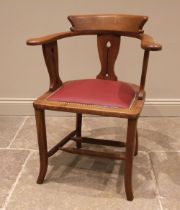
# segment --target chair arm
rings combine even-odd
[[[141,48],[145,49],[143,50],[152,51],[158,51],[162,49],[162,47],[159,43],[155,42],[153,38],[150,36],[146,34],[142,34],[140,37],[141,41]]]
[[[29,45],[43,45],[57,40],[60,39],[67,37],[76,36],[76,35],[80,35],[81,34],[77,32],[73,32],[69,31],[70,32],[62,32],[58,33],[45,36],[37,38],[32,38],[28,40],[27,40],[26,44]]]

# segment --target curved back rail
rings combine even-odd
[[[101,70],[97,77],[99,79],[117,80],[117,76],[115,75],[114,68],[115,62],[119,52],[121,36],[125,36],[137,38],[141,40],[141,46],[145,51],[144,55],[142,71],[139,94],[139,99],[142,99],[144,96],[144,91],[148,62],[149,55],[149,51],[156,51],[161,49],[161,45],[155,43],[153,39],[149,36],[144,34],[142,29],[148,18],[147,16],[127,15],[80,15],[76,16],[69,16],[68,18],[72,25],[70,32],[59,33],[40,38],[32,39],[28,40],[27,43],[29,45],[37,45],[41,44],[43,49],[43,53],[45,61],[48,71],[50,79],[50,86],[49,90],[52,91],[56,89],[63,84],[59,76],[58,59],[57,40],[68,37],[83,35],[97,35],[97,43],[100,61],[101,63]]]

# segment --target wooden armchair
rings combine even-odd
[[[127,200],[133,200],[132,179],[133,156],[138,154],[138,142],[137,121],[143,107],[145,98],[145,84],[148,61],[150,51],[156,51],[161,50],[161,45],[155,42],[151,36],[144,34],[142,29],[148,18],[147,16],[125,15],[121,15],[87,15],[69,16],[68,18],[72,25],[71,30],[67,32],[59,33],[39,38],[34,38],[27,41],[27,45],[42,45],[43,54],[50,78],[50,85],[49,90],[33,102],[35,112],[40,160],[40,170],[37,183],[41,184],[44,180],[47,171],[48,163],[48,159],[59,150],[77,154],[95,156],[107,158],[125,160],[124,178]],[[97,44],[101,66],[100,72],[95,79],[87,79],[64,82],[59,78],[58,61],[58,55],[57,40],[64,38],[83,35],[97,35]],[[121,36],[136,38],[141,41],[141,47],[144,51],[144,55],[142,67],[142,71],[140,85],[130,84],[122,81],[118,81],[114,71],[114,67],[120,46]],[[96,139],[81,136],[82,114],[87,114],[116,117],[124,118],[128,118],[127,137],[126,142],[115,141]],[[76,113],[76,128],[56,145],[48,151],[47,146],[45,119],[45,110],[55,110]],[[88,150],[83,149],[82,143],[86,143],[119,147],[125,147],[124,152],[120,153],[111,152],[111,153]],[[76,147],[63,147],[70,140],[75,142]]]

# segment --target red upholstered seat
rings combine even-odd
[[[65,83],[58,89],[48,97],[48,101],[65,102],[74,103],[87,104],[110,107],[129,108],[131,105],[135,96],[135,92],[133,88],[129,85],[126,83],[118,81],[105,80],[97,79],[84,79],[86,80],[81,80],[69,81]]]

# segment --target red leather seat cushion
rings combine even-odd
[[[126,83],[118,81],[114,81],[97,79],[84,79],[86,80],[81,80],[69,81],[65,83],[51,95],[50,95],[48,99],[49,101],[64,102],[77,103],[84,104],[88,104],[101,106],[112,107],[129,108],[134,98],[135,94],[135,92],[131,86],[130,86]]]

